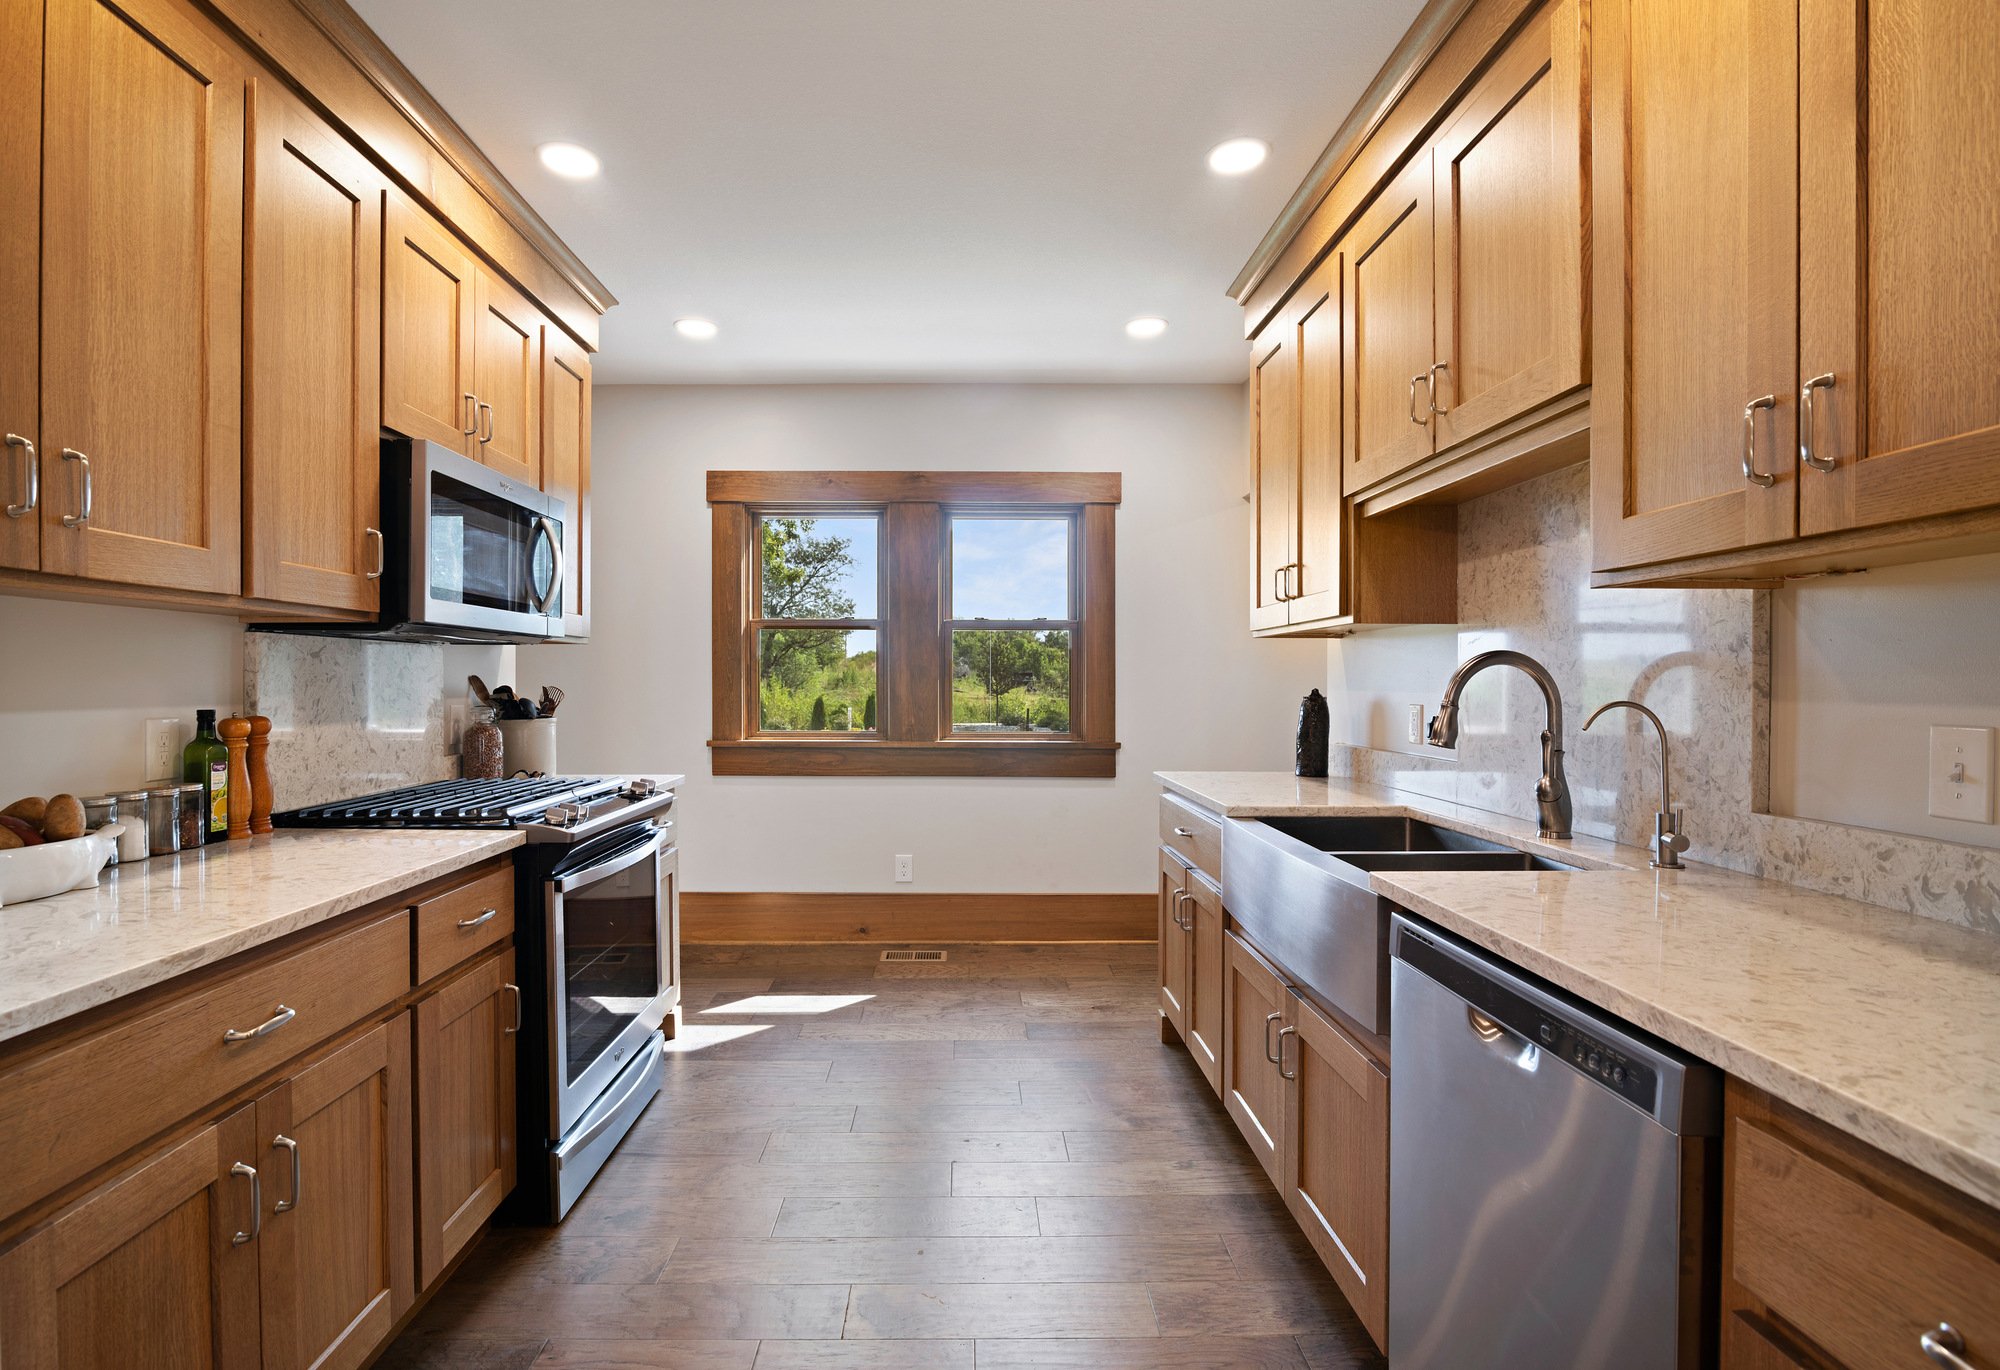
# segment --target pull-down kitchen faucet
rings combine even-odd
[[[1479,654],[1465,661],[1448,681],[1439,711],[1430,724],[1428,738],[1431,745],[1455,749],[1458,735],[1458,699],[1468,680],[1491,665],[1511,665],[1525,672],[1540,688],[1547,704],[1547,728],[1541,735],[1543,773],[1536,787],[1539,835],[1546,838],[1571,837],[1572,807],[1563,766],[1561,693],[1553,677],[1539,661],[1513,650],[1495,650]]]

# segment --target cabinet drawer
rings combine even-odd
[[[1163,795],[1161,799],[1159,831],[1162,844],[1172,849],[1219,884],[1221,869],[1222,826],[1215,816],[1174,795]]]
[[[480,879],[442,893],[416,905],[416,982],[426,983],[489,947],[507,941],[514,929],[514,873],[511,867],[504,867]]]
[[[33,1058],[0,1076],[0,1214],[12,1214],[356,1022],[409,989],[409,914],[401,911],[300,950],[250,966],[144,1014]],[[226,1042],[224,1033],[249,1031],[276,1020],[281,1004],[291,1015],[261,1036]]]
[[[1733,1201],[1730,1229],[1732,1276],[1780,1316],[1843,1363],[1856,1367],[1925,1364],[1918,1338],[1942,1322],[1950,1322],[1965,1338],[1968,1358],[1981,1365],[2000,1358],[2000,1261],[1992,1251],[1978,1249],[1775,1133],[1741,1118],[1732,1120],[1729,1160]]]

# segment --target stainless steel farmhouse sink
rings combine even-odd
[[[1572,871],[1577,867],[1414,819],[1359,816],[1230,819],[1224,825],[1222,871],[1225,907],[1251,938],[1320,996],[1378,1035],[1389,1032],[1389,923],[1392,905],[1372,892],[1368,877],[1372,871]]]

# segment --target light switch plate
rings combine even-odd
[[[1928,785],[1930,815],[1977,823],[1992,823],[1994,728],[1934,726],[1930,730]]]

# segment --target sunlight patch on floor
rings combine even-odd
[[[704,1014],[749,1015],[797,1015],[829,1013],[874,999],[874,994],[840,995],[762,994],[699,1010]]]
[[[664,1053],[670,1055],[694,1053],[733,1040],[744,1038],[769,1029],[770,1024],[697,1024],[683,1022],[675,1037],[664,1042]]]

